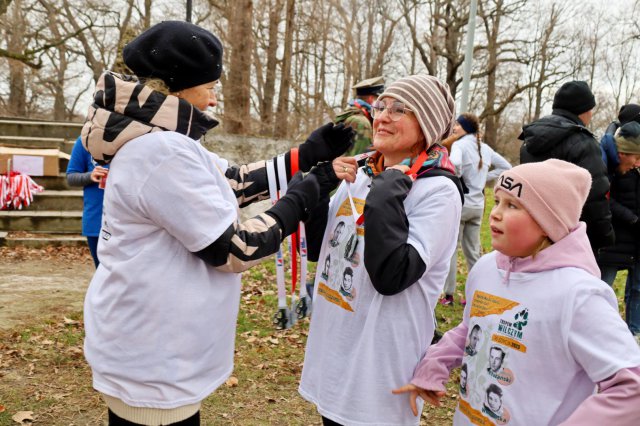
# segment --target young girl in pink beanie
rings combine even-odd
[[[494,189],[495,205],[490,216],[490,222],[493,251],[481,258],[470,272],[466,286],[467,303],[461,324],[446,333],[439,343],[430,347],[417,368],[411,383],[392,391],[396,394],[409,393],[411,409],[417,416],[416,401],[417,395],[437,406],[445,391],[451,370],[464,364],[466,368],[465,393],[461,392],[453,421],[453,425],[604,425],[637,425],[640,418],[640,349],[617,311],[617,302],[614,292],[602,281],[586,235],[586,225],[578,220],[591,185],[590,173],[568,162],[552,159],[539,163],[523,164],[501,174]]]

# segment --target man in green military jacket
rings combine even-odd
[[[372,126],[371,105],[384,90],[384,78],[380,76],[367,79],[359,82],[352,87],[355,91],[355,98],[350,100],[347,109],[337,115],[335,122],[338,123],[343,122],[353,128],[356,133],[353,147],[344,155],[351,156],[371,150],[372,136]]]

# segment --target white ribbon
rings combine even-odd
[[[278,298],[278,308],[287,308],[286,299],[286,290],[285,281],[284,260],[281,246],[276,253],[276,258],[275,262],[276,268],[277,292]],[[278,194],[276,181],[275,170],[273,160],[269,160],[267,160],[266,167],[269,186],[269,191],[270,199],[273,205],[278,201]]]

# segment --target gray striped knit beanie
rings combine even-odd
[[[449,135],[453,128],[455,113],[454,101],[447,84],[430,75],[412,75],[398,80],[393,83],[381,94],[379,98],[390,97],[402,102],[413,111],[419,123],[425,137],[427,149],[434,143],[438,143]]]

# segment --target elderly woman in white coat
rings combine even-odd
[[[222,44],[211,32],[187,22],[165,21],[147,30],[124,47],[123,60],[136,76],[105,72],[98,81],[94,101],[82,133],[82,142],[98,163],[111,165],[105,191],[102,227],[98,248],[101,262],[89,286],[85,302],[85,356],[93,371],[93,385],[108,404],[109,426],[156,425],[198,426],[201,401],[227,380],[233,369],[234,340],[240,296],[240,272],[277,251],[284,237],[295,231],[322,194],[321,184],[332,166],[315,168],[304,178],[298,173],[291,178],[287,193],[269,210],[240,224],[237,208],[269,197],[265,161],[237,167],[203,148],[198,139],[218,122],[205,110],[218,104],[214,89],[222,71]],[[297,163],[301,171],[308,171],[320,161],[333,160],[350,146],[352,130],[330,124],[315,130],[306,142],[285,155],[285,172],[290,178]]]

